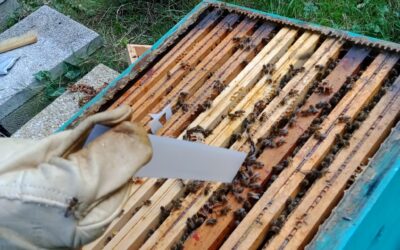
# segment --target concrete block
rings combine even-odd
[[[5,28],[9,17],[19,8],[19,2],[18,4],[17,0],[0,0],[0,29]]]
[[[52,103],[44,109],[16,132],[11,136],[17,138],[30,138],[39,139],[51,134],[56,130],[74,114],[80,109],[79,101],[84,95],[83,93],[66,91],[64,94],[59,97]],[[96,89],[102,87],[104,83],[108,83],[117,77],[119,73],[111,69],[104,65],[101,64],[96,67],[79,81],[75,84],[83,84],[94,87]]]
[[[0,129],[9,133],[13,133],[35,114],[29,113],[31,109],[22,107],[22,106],[40,92],[44,88],[34,79],[34,74],[40,71],[50,71],[54,77],[60,76],[64,70],[63,62],[76,63],[78,60],[86,57],[100,47],[102,42],[100,36],[95,32],[64,15],[47,6],[43,6],[33,13],[0,35],[0,40],[18,36],[32,30],[38,31],[38,42],[34,44],[5,53],[9,55],[21,57],[8,75],[4,76],[0,76]],[[26,110],[23,112],[15,112],[19,109]]]

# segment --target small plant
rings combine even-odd
[[[16,12],[12,14],[7,18],[6,23],[6,28],[8,28],[12,26],[18,22],[19,20],[19,16],[17,12]]]
[[[49,71],[40,71],[34,75],[35,79],[41,83],[44,87],[45,95],[49,100],[53,100],[65,92],[67,86],[69,82],[77,80],[82,74],[80,67],[69,63],[64,62],[64,72],[60,78],[55,79]]]
[[[40,71],[34,75],[36,80],[40,82],[44,87],[45,95],[48,99],[52,100],[61,95],[65,90],[65,88],[60,86],[59,82],[54,79],[49,71]]]
[[[74,81],[79,78],[82,74],[82,71],[80,67],[76,65],[74,65],[70,63],[64,62],[64,72],[65,72],[63,76],[68,80],[70,81]]]

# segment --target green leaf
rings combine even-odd
[[[76,80],[81,74],[81,70],[79,66],[66,62],[64,62],[64,73],[65,71],[64,77],[71,81]]]
[[[49,81],[51,81],[51,75],[49,71],[40,71],[35,74],[34,75],[35,79],[40,82]]]
[[[80,76],[81,72],[79,69],[73,69],[68,71],[64,74],[64,78],[65,77],[69,80],[71,81],[76,79]]]
[[[50,94],[50,97],[57,97],[61,95],[65,92],[66,89],[63,87],[61,87],[59,88]]]

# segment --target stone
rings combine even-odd
[[[8,19],[19,7],[19,2],[18,4],[17,0],[0,0],[0,30],[6,27]]]
[[[80,109],[79,101],[85,94],[78,92],[71,92],[68,90],[50,104],[16,132],[11,136],[17,138],[22,138],[39,139],[47,136],[53,133],[74,114]],[[101,88],[104,84],[110,82],[117,77],[119,73],[102,64],[100,64],[91,71],[79,81],[75,84],[82,84],[90,86],[96,89]]]
[[[12,134],[35,114],[30,107],[24,107],[24,104],[42,91],[44,86],[35,80],[34,75],[41,71],[49,71],[55,78],[61,75],[65,70],[65,66],[64,62],[75,64],[79,61],[87,57],[102,45],[102,40],[98,34],[68,17],[47,6],[43,6],[0,35],[0,40],[10,38],[24,34],[29,31],[36,31],[38,34],[38,42],[12,51],[6,52],[5,55],[15,56],[20,58],[11,70],[9,74],[5,76],[0,76],[0,131]]]

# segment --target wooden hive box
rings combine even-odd
[[[303,248],[313,239],[319,227],[330,214],[354,179],[363,173],[365,167],[398,120],[400,111],[399,45],[346,32],[336,30],[214,1],[207,1],[201,3],[94,99],[64,125],[61,130],[73,125],[85,116],[103,109],[114,108],[123,103],[131,105],[134,111],[133,120],[150,129],[150,113],[158,113],[169,105],[173,111],[173,115],[156,134],[195,141],[246,152],[249,156],[231,184],[144,178],[133,183],[129,200],[119,218],[112,223],[101,238],[83,249],[260,249],[292,249]]]

